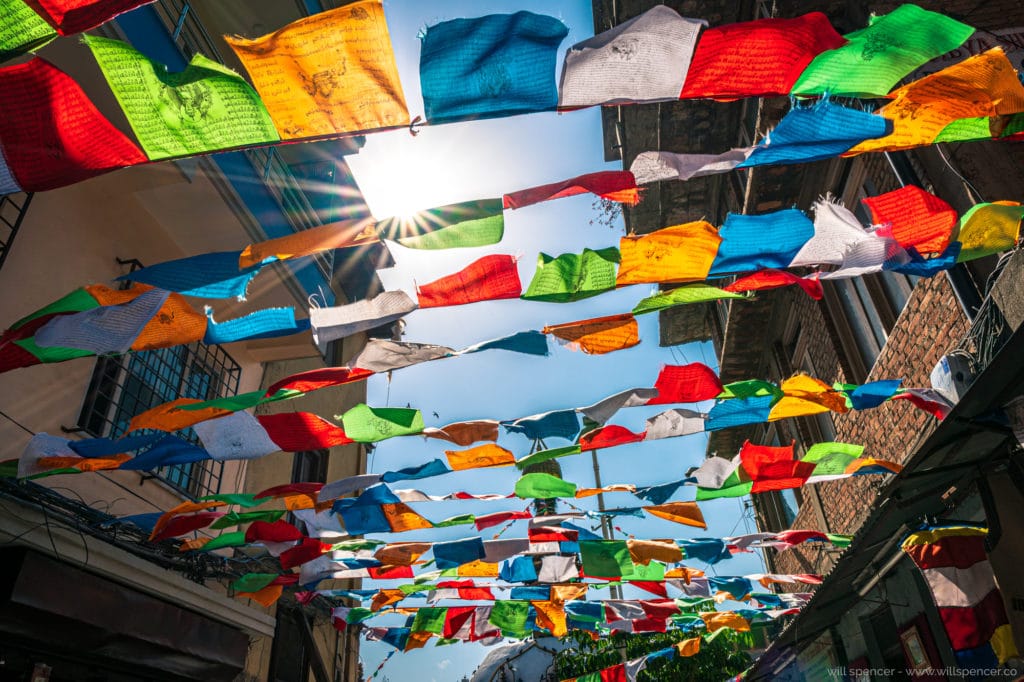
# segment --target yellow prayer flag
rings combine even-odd
[[[409,117],[395,61],[381,0],[364,0],[298,20],[261,38],[224,37],[249,73],[281,137],[287,139],[356,132],[408,125]]]
[[[621,258],[616,281],[617,286],[644,283],[665,283],[703,281],[707,277],[722,240],[716,228],[704,220],[668,227],[644,235],[623,237],[620,241]]]
[[[431,549],[432,544],[423,542],[410,542],[406,543],[399,543],[389,544],[380,548],[375,552],[374,557],[384,564],[410,566],[423,554]]]
[[[244,269],[261,263],[270,258],[281,260],[317,254],[324,251],[347,247],[351,247],[379,241],[374,221],[368,218],[333,223],[293,233],[283,237],[250,244],[242,252],[239,259],[239,268]]]
[[[700,650],[701,638],[697,637],[684,640],[675,644],[676,649],[681,657],[689,657],[698,654]]]
[[[1024,88],[1018,79],[1015,70],[999,46],[897,89],[890,94],[891,102],[879,110],[879,114],[892,121],[894,130],[890,135],[864,141],[850,149],[844,156],[850,156],[869,151],[893,151],[932,143],[947,125],[959,119],[1008,115],[1024,111]]]
[[[538,626],[548,629],[554,637],[562,637],[567,633],[566,616],[563,603],[552,601],[532,601],[531,603],[536,611],[536,622]]]
[[[849,410],[844,396],[829,385],[817,379],[804,374],[798,374],[782,382],[780,387],[784,395],[770,410],[769,421],[792,417],[807,416],[829,411],[844,413]]]
[[[998,201],[988,204],[981,204],[973,207],[960,219],[955,238],[962,246],[957,262],[963,262],[1012,249],[1016,244],[1020,232],[1021,218],[1024,213],[1024,209],[1018,202]]]
[[[622,314],[544,327],[543,332],[567,342],[570,348],[590,354],[603,354],[632,347],[640,343],[637,321],[631,313]]]
[[[396,589],[380,589],[377,594],[373,597],[370,608],[372,612],[376,612],[385,607],[398,602],[404,599],[406,595],[402,590]]]
[[[738,632],[746,632],[750,631],[750,625],[748,621],[740,616],[733,612],[717,611],[699,614],[704,621],[708,632],[713,632],[724,627],[730,628]]]
[[[585,599],[587,594],[588,586],[584,583],[572,584],[552,585],[550,589],[550,600],[555,603],[564,603],[568,601]]]
[[[696,502],[671,502],[660,505],[642,507],[647,512],[655,516],[684,525],[706,529],[707,525],[701,512]]]
[[[489,467],[511,466],[515,464],[515,455],[508,450],[492,443],[489,443],[461,451],[446,450],[445,453],[450,467],[455,471]]]
[[[498,577],[499,573],[499,564],[486,562],[480,560],[476,560],[462,565],[457,568],[457,573],[458,577]]]
[[[653,560],[669,563],[676,563],[683,560],[683,552],[673,540],[650,540],[628,539],[627,543],[632,561],[647,566]]]
[[[432,523],[414,511],[406,503],[393,503],[391,504],[382,504],[381,509],[388,522],[391,527],[393,532],[403,532],[411,530],[428,529],[433,527]]]

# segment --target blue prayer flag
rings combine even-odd
[[[134,271],[116,279],[145,283],[164,290],[205,298],[233,298],[244,299],[248,285],[263,265],[257,265],[239,270],[240,251],[209,253],[160,263]]]
[[[497,14],[474,18],[451,20],[428,27],[423,35],[420,57],[420,79],[426,117],[430,123],[505,116],[556,109],[557,101],[555,74],[558,48],[569,29],[557,18],[521,11],[514,14]]]
[[[112,455],[136,451],[153,445],[168,435],[164,433],[153,433],[141,435],[132,435],[119,439],[101,438],[85,439],[77,441],[69,441],[68,446],[79,456],[87,458],[108,457]]]
[[[484,555],[483,539],[477,537],[460,540],[436,543],[433,544],[433,553],[436,566],[441,570],[453,568],[482,559]]]
[[[133,458],[121,464],[118,468],[128,470],[135,470],[146,471],[163,466],[192,463],[212,459],[211,455],[205,450],[172,435],[166,435],[151,448],[137,455]]]
[[[207,308],[208,325],[204,338],[204,343],[211,345],[230,343],[235,341],[279,337],[303,332],[310,328],[310,322],[308,318],[296,321],[293,307],[259,310],[244,316],[219,323],[214,321],[212,309]]]
[[[709,577],[708,580],[710,586],[718,591],[723,591],[729,593],[734,599],[739,600],[752,591],[753,587],[751,580],[737,576],[735,577],[723,578]]]
[[[726,399],[720,401],[710,410],[706,424],[706,431],[712,431],[741,425],[767,423],[772,404],[777,400],[774,396],[756,396],[751,398],[739,399]]]
[[[372,505],[352,505],[339,510],[346,531],[351,535],[360,535],[377,532],[391,532],[392,529],[381,507]]]
[[[511,589],[509,599],[513,600],[532,601],[546,601],[550,599],[550,586],[544,585],[540,586],[532,586],[514,587]]]
[[[902,380],[883,380],[871,382],[862,385],[850,392],[849,396],[853,409],[860,410],[877,407],[892,397],[900,387]]]
[[[576,437],[580,430],[579,418],[575,410],[561,410],[524,418],[509,422],[500,422],[509,433],[521,433],[531,440],[543,440],[549,438],[560,438],[571,441]]]
[[[536,581],[538,577],[532,557],[527,556],[520,556],[502,564],[499,574],[500,579],[508,583]]]
[[[435,459],[422,465],[404,468],[399,470],[382,473],[381,480],[386,483],[389,483],[406,480],[415,480],[437,476],[449,473],[452,473],[443,460]]]
[[[503,350],[539,356],[547,356],[549,352],[547,336],[541,331],[532,330],[517,333],[510,336],[480,343],[462,350],[460,354],[472,353],[487,350]]]
[[[804,244],[814,236],[813,222],[799,209],[786,209],[759,215],[746,215],[730,213],[718,232],[722,240],[709,275],[714,276],[749,272],[768,268],[783,269],[788,267]]]
[[[392,492],[388,486],[382,483],[379,483],[368,487],[355,500],[352,506],[378,505],[385,504],[395,504],[401,502],[400,498]]]
[[[720,539],[712,538],[693,538],[689,539],[681,539],[676,541],[685,554],[685,558],[702,561],[708,564],[714,564],[731,557],[725,543]]]
[[[907,248],[907,252],[911,259],[908,263],[901,263],[888,261],[883,265],[883,269],[912,276],[925,277],[931,277],[939,272],[951,269],[957,263],[962,247],[961,242],[951,242],[943,253],[934,258],[926,259],[921,256],[914,247]]]

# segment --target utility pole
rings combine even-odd
[[[615,540],[614,529],[610,518],[601,513],[600,518],[602,537],[606,540]],[[592,461],[594,473],[595,487],[599,488],[603,487],[600,474],[600,467],[598,457],[598,450],[591,450]],[[621,586],[612,586],[610,590],[613,599],[622,599],[622,595]],[[604,512],[606,509],[604,502],[603,493],[598,493],[597,497],[599,511]]]

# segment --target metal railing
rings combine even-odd
[[[7,257],[12,244],[22,224],[33,197],[34,193],[17,193],[0,196],[0,267],[1,269]]]

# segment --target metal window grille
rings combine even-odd
[[[241,368],[221,347],[197,343],[98,359],[78,422],[80,429],[94,436],[115,438],[125,434],[132,417],[160,404],[182,397],[194,398],[203,400],[234,395],[238,390]],[[186,495],[197,496],[219,493],[223,471],[223,462],[206,461],[166,466],[153,471],[154,475]],[[198,443],[199,439],[191,428],[178,435],[191,442]]]
[[[12,243],[20,228],[33,197],[33,193],[18,193],[0,196],[0,267],[2,267],[5,261]]]

